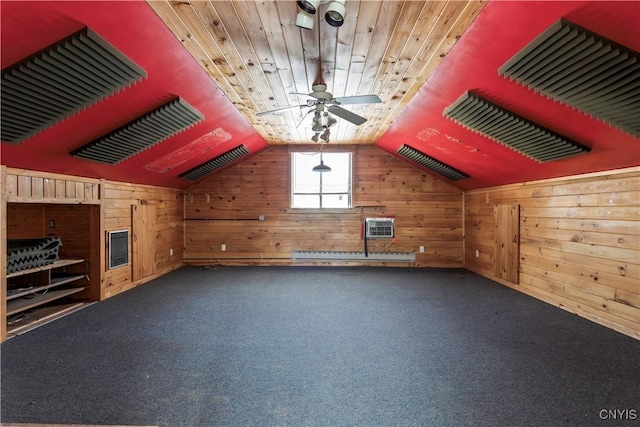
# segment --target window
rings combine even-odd
[[[293,152],[291,156],[291,190],[292,194],[291,201],[292,208],[330,208],[345,209],[351,207],[352,158],[352,152],[326,152],[322,153],[312,152]],[[331,172],[316,172],[311,169],[320,164],[321,160],[331,168]]]

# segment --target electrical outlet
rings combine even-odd
[[[424,253],[424,246],[419,246],[419,251],[420,253]]]
[[[478,249],[476,249],[475,252],[475,257],[478,258],[480,253]]]
[[[226,244],[222,244],[221,247],[221,251],[226,251]]]
[[[260,215],[258,219],[261,221],[264,221],[265,220],[265,216],[264,215]]]
[[[52,219],[50,220],[49,221],[49,228],[54,228],[56,227],[55,222],[56,221]]]
[[[173,248],[171,248],[169,252],[170,252],[169,255],[172,256],[173,256]]]

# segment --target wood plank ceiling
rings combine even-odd
[[[634,1],[442,1],[346,0],[346,21],[339,29],[324,23],[327,3],[320,4],[314,30],[299,29],[294,23],[299,9],[294,0],[187,0],[111,1],[2,1],[0,51],[3,74],[3,116],[11,100],[4,85],[12,71],[70,35],[87,28],[142,69],[148,77],[60,120],[22,141],[2,140],[2,164],[12,167],[176,188],[188,188],[193,182],[182,175],[239,148],[246,154],[223,167],[231,167],[273,145],[312,148],[312,116],[296,106],[307,102],[318,73],[334,97],[376,94],[382,103],[342,106],[368,120],[358,127],[342,118],[331,128],[330,145],[370,144],[415,165],[418,173],[437,173],[405,154],[410,149],[461,173],[454,185],[464,190],[639,166],[638,134],[620,128],[594,113],[556,100],[498,73],[520,51],[562,20],[581,26],[630,62],[622,89],[611,83],[603,89],[625,93],[623,100],[611,101],[611,107],[640,105],[638,58],[640,54],[640,9]],[[540,162],[442,115],[467,92],[585,148],[580,155]],[[177,98],[192,106],[204,120],[145,148],[119,163],[111,164],[75,156],[76,150],[136,121]],[[578,59],[590,51],[578,43],[567,52]],[[258,115],[264,111],[295,106],[278,114]],[[16,118],[29,124],[31,114],[27,109]],[[593,98],[589,89],[582,97],[599,102],[610,95]],[[621,112],[627,118],[634,118],[635,109]],[[591,78],[587,84],[600,85]]]
[[[295,1],[153,1],[147,2],[240,112],[270,145],[308,144],[312,136],[310,108],[295,108],[274,114],[257,116],[259,112],[305,104],[308,97],[297,95],[310,93],[312,85],[320,76],[334,97],[375,94],[381,98],[381,103],[343,106],[368,120],[358,127],[342,119],[331,129],[330,143],[374,144],[417,93],[485,5],[484,1],[367,1],[347,0],[345,24],[337,28],[326,24],[324,16],[328,3],[320,4],[314,30],[300,30],[295,24],[298,8]]]

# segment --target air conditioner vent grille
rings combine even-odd
[[[585,153],[590,150],[580,144],[516,115],[471,93],[467,92],[460,97],[456,102],[444,110],[443,115],[470,130],[490,138],[522,154],[539,162],[552,161]]]
[[[176,98],[160,107],[108,134],[101,137],[87,144],[72,152],[73,156],[103,163],[116,164],[194,125],[205,118],[202,114],[180,98]]]
[[[1,134],[2,141],[14,144],[18,144],[62,120],[122,89],[134,84],[147,76],[145,71],[98,35],[87,27],[70,36],[2,71],[1,88],[2,95],[1,112],[2,127]]]
[[[640,137],[640,54],[594,33],[562,18],[546,30],[499,68],[498,73],[550,98],[586,113],[636,137]]]
[[[469,176],[419,151],[405,144],[403,144],[397,151],[398,154],[405,158],[426,168],[427,168],[452,181],[468,178]]]
[[[196,180],[243,157],[249,154],[249,152],[244,145],[240,145],[192,169],[180,175],[181,178],[189,180]]]
[[[376,239],[393,238],[395,235],[395,220],[392,218],[365,218],[365,225],[366,237],[372,239]]]

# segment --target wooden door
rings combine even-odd
[[[519,278],[519,205],[494,205],[495,240],[494,261],[494,274],[498,277],[518,285]]]
[[[153,239],[153,233],[155,222],[155,206],[151,205],[144,205],[132,205],[132,281],[134,282],[155,273],[155,251]]]

